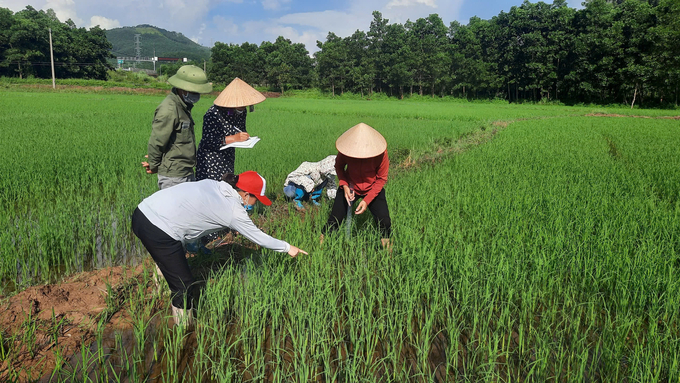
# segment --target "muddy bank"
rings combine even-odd
[[[113,313],[106,312],[109,305],[107,299],[118,290],[135,282],[143,269],[143,265],[135,268],[116,267],[78,274],[59,284],[36,286],[27,289],[2,301],[0,313],[0,331],[2,331],[2,347],[10,356],[0,364],[0,380],[7,378],[6,374],[11,364],[14,370],[19,371],[18,378],[22,380],[42,376],[42,372],[50,372],[55,368],[56,360],[55,350],[62,355],[76,354],[81,346],[88,343],[91,339],[98,322]],[[115,326],[121,321],[109,320],[111,326]]]

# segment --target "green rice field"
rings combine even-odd
[[[134,284],[109,291],[110,303],[88,343],[73,355],[58,354],[56,365],[48,371],[29,371],[14,363],[32,328],[28,319],[22,335],[0,328],[0,380],[139,382],[313,382],[585,382],[589,381],[666,382],[680,380],[680,122],[675,111],[455,102],[345,101],[278,98],[260,103],[246,121],[249,133],[262,139],[253,149],[237,151],[236,171],[256,170],[266,177],[272,208],[258,207],[253,219],[270,234],[310,252],[295,259],[238,241],[225,253],[193,257],[189,262],[205,282],[193,329],[165,326],[169,312],[168,291],[154,292],[149,266]],[[0,278],[5,299],[31,285],[56,282],[74,273],[120,265],[133,267],[150,258],[131,231],[129,216],[139,202],[157,190],[156,175],[147,175],[142,168],[153,112],[164,96],[4,91],[0,125],[6,148],[0,154]],[[342,229],[318,243],[331,203],[299,213],[283,197],[283,180],[303,161],[317,161],[334,152],[335,138],[361,121],[385,135],[392,165],[386,190],[394,231],[394,251],[382,250],[369,213],[354,220],[350,237]],[[132,326],[127,332],[107,329],[107,322],[116,311],[125,312]],[[213,101],[204,96],[193,111],[198,139],[203,114]]]

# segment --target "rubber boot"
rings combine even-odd
[[[318,206],[321,204],[317,201],[321,198],[323,190],[324,189],[320,189],[313,191],[311,194],[311,201],[312,201],[314,205]]]
[[[193,313],[191,309],[182,309],[172,306],[172,313],[175,324],[184,328],[190,326],[193,322]]]
[[[297,188],[295,194],[296,195],[294,199],[296,209],[301,210],[305,210],[304,206],[302,205],[301,200],[304,198],[305,194],[304,190],[300,188]]]
[[[152,276],[155,286],[154,290],[157,295],[160,295],[162,291],[162,287],[161,282],[163,278],[163,275],[160,269],[156,263],[155,268],[155,272],[153,272]]]

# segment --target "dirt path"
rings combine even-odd
[[[168,93],[171,89],[165,89],[146,87],[115,87],[93,86],[67,85],[56,85],[56,91],[58,91],[92,93],[104,93],[127,94],[163,95]],[[53,91],[52,85],[40,84],[13,84],[10,88],[17,89],[21,89],[45,91]],[[276,98],[281,97],[281,93],[277,92],[260,92],[267,98]],[[218,89],[209,94],[214,96],[218,96],[222,89]]]
[[[611,114],[602,113],[589,113],[591,114],[587,114],[584,116],[595,117],[624,117],[633,118],[656,119],[667,119],[680,120],[680,116],[662,116],[654,117],[650,116],[634,115]]]

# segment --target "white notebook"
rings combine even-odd
[[[220,149],[221,150],[232,147],[237,148],[253,148],[256,143],[260,141],[259,137],[255,136],[251,136],[245,141],[240,142],[236,142],[222,146]]]

